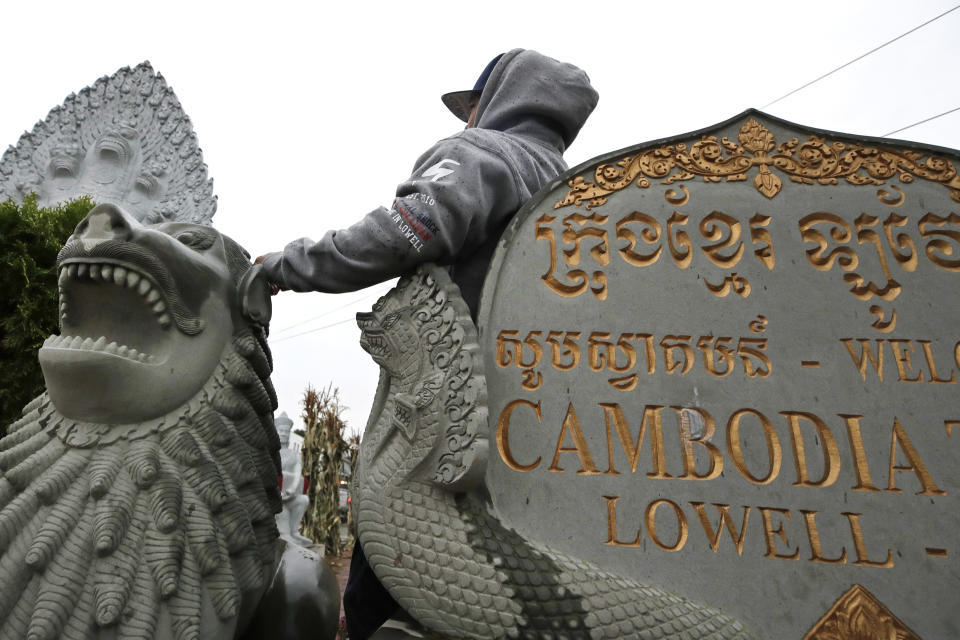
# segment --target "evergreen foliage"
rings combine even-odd
[[[37,354],[43,342],[50,334],[59,332],[59,312],[56,257],[66,240],[93,206],[93,202],[86,197],[64,203],[54,208],[39,208],[32,194],[20,206],[11,200],[0,202],[0,437],[5,433],[7,424],[19,417],[22,407],[42,392],[44,385]]]

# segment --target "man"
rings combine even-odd
[[[442,99],[454,114],[468,123],[465,130],[437,143],[417,160],[412,176],[399,185],[392,208],[377,208],[348,229],[327,232],[317,243],[303,237],[287,245],[283,251],[259,257],[269,281],[283,289],[337,293],[357,290],[405,274],[424,261],[449,266],[452,279],[459,287],[475,319],[483,278],[499,237],[519,207],[544,185],[567,168],[562,156],[597,103],[597,95],[584,71],[529,50],[516,49],[496,57],[485,70],[472,91],[447,93]]]
[[[348,229],[327,232],[318,243],[305,238],[287,244],[283,251],[258,257],[269,280],[278,288],[300,291],[346,292],[360,289],[407,273],[424,261],[447,265],[475,320],[483,279],[499,238],[515,213],[533,194],[567,168],[562,156],[596,105],[598,97],[584,71],[529,50],[516,49],[495,57],[486,67],[472,90],[448,93],[441,97],[446,107],[467,124],[465,130],[437,143],[417,160],[412,176],[399,185],[392,208],[377,208]],[[361,548],[355,547],[344,603],[350,639],[367,639],[398,607],[367,566]]]

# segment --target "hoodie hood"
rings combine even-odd
[[[479,102],[476,121],[476,128],[496,130],[537,139],[558,149],[561,153],[568,148],[597,104],[598,96],[585,72],[573,65],[560,62],[531,50],[515,49],[504,54],[491,73]]]

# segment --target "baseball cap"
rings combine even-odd
[[[504,54],[502,53],[493,58],[487,65],[477,80],[473,89],[469,90],[456,91],[447,93],[440,97],[445,106],[457,117],[464,122],[468,121],[471,108],[471,102],[480,96],[494,67]]]

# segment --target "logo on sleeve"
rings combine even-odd
[[[444,158],[430,167],[422,173],[422,177],[427,177],[431,178],[431,182],[435,182],[448,175],[454,173],[455,169],[451,168],[447,168],[444,166],[447,162],[453,165],[460,166],[460,163],[448,158]]]

